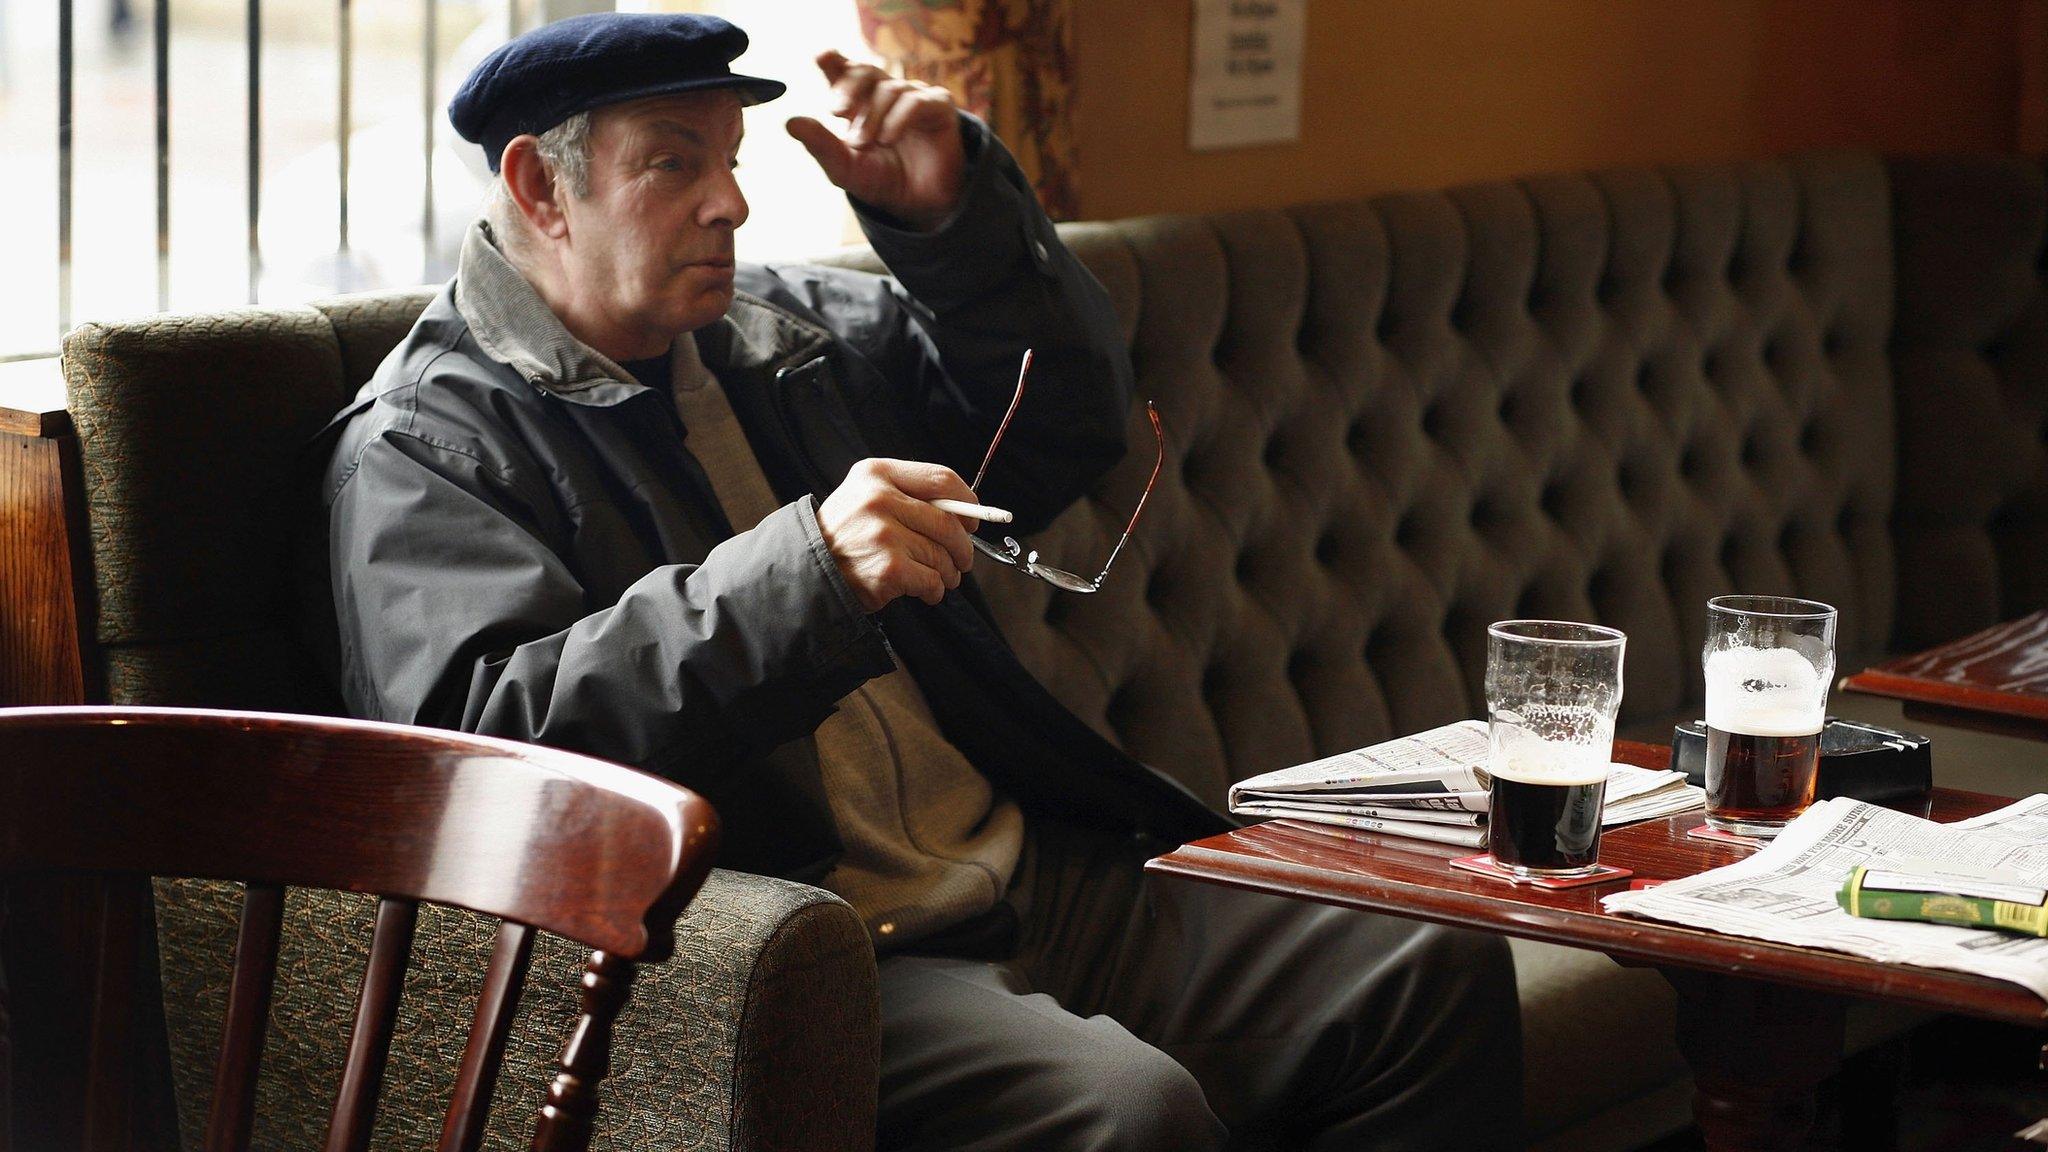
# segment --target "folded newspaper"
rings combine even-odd
[[[1327,826],[1403,836],[1467,847],[1484,847],[1490,780],[1483,767],[1489,752],[1487,724],[1472,719],[1248,779],[1230,788],[1228,805],[1234,814],[1289,818]],[[1703,805],[1702,789],[1685,784],[1683,773],[1614,764],[1607,782],[1603,827],[1690,810]]]
[[[2048,795],[2037,794],[1985,815],[1944,825],[1843,797],[1818,802],[1789,825],[1773,842],[1745,860],[1646,890],[1616,893],[1603,899],[1606,910],[1742,936],[1847,953],[1880,961],[1957,970],[2015,982],[2048,999],[2048,939],[1928,923],[1855,917],[1839,908],[1835,894],[1855,865],[2000,875],[2024,884],[2048,885]]]

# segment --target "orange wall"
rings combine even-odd
[[[1187,0],[1076,0],[1075,9],[1077,171],[1084,217],[1276,205],[1577,168],[1763,156],[1814,146],[1853,144],[1895,153],[2041,146],[2031,104],[2039,100],[2043,0],[1309,0],[1299,143],[1194,154],[1186,148],[1191,7]]]

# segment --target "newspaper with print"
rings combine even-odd
[[[2036,794],[1993,812],[1945,825],[1846,798],[1820,801],[1786,827],[1773,842],[1745,860],[1648,889],[1610,894],[1602,902],[1606,910],[1741,936],[1847,953],[1879,961],[1957,970],[2017,983],[2048,999],[2048,939],[1929,923],[1854,917],[1839,907],[1835,894],[1857,864],[1913,871],[1972,871],[2039,885],[2048,884],[2048,795]]]
[[[1396,835],[1467,847],[1485,846],[1490,780],[1483,767],[1489,755],[1488,728],[1483,721],[1468,720],[1254,777],[1231,786],[1229,809],[1239,815],[1287,818],[1336,829]],[[1608,826],[1690,810],[1704,804],[1701,790],[1684,782],[1683,773],[1613,764],[1607,784],[1602,824]]]

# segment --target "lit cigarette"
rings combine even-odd
[[[1010,512],[1002,509],[948,498],[937,498],[930,501],[932,505],[944,512],[992,523],[1004,524],[1012,522],[1013,517]]]

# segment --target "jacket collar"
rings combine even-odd
[[[773,374],[823,355],[836,338],[831,331],[787,309],[744,291],[736,291],[732,305],[719,321],[695,333],[704,361],[717,373],[733,372]]]
[[[527,280],[498,249],[486,221],[474,220],[463,241],[454,294],[456,306],[483,351],[544,391],[583,403],[609,405],[643,389],[624,368],[571,335]]]
[[[463,241],[454,295],[456,307],[483,351],[544,391],[572,402],[608,407],[647,389],[615,362],[573,336],[517,268],[500,252],[485,220],[473,221]],[[725,371],[770,374],[822,355],[835,338],[829,330],[757,296],[738,291],[726,316],[695,333],[694,349],[677,342],[678,372],[690,370],[691,353],[701,350],[704,366],[721,377]]]

